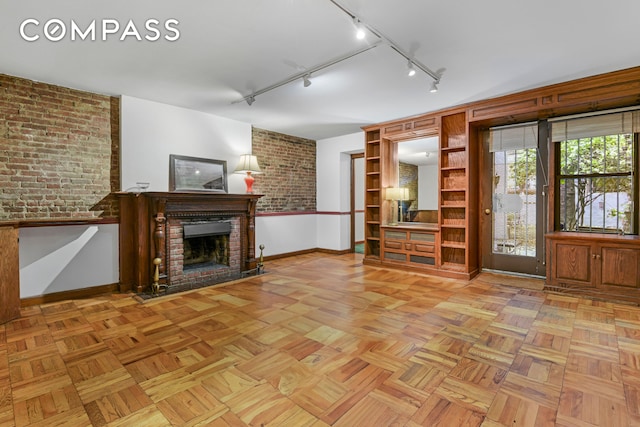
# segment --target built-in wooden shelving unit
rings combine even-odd
[[[380,260],[380,229],[382,218],[382,178],[381,174],[382,170],[382,154],[381,133],[379,128],[366,131],[365,136],[366,140],[365,153],[366,192],[365,197],[365,256],[371,260]]]
[[[465,273],[469,271],[468,266],[467,246],[468,238],[467,231],[469,192],[469,176],[468,169],[469,157],[466,128],[466,116],[464,112],[458,113],[441,117],[440,134],[440,154],[439,183],[440,193],[439,214],[440,224],[440,265],[442,269]]]
[[[477,252],[473,253],[468,247],[470,222],[469,218],[470,184],[469,153],[466,114],[464,110],[441,116],[424,116],[365,128],[366,199],[365,230],[365,262],[396,266],[403,265],[407,268],[421,269],[429,273],[452,277],[471,278],[477,271]],[[390,186],[397,186],[398,176],[397,143],[426,136],[438,136],[441,142],[438,180],[430,185],[437,185],[439,190],[439,209],[438,222],[413,229],[414,233],[408,233],[407,227],[390,225],[390,202],[385,199],[385,189]],[[416,244],[411,236],[421,236],[425,234],[437,240],[425,249],[422,244]],[[398,238],[397,234],[407,233],[408,237]]]

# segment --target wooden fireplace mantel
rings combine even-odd
[[[171,218],[185,218],[236,217],[240,218],[241,271],[256,269],[255,246],[255,211],[257,200],[263,196],[254,194],[237,194],[198,192],[152,192],[130,193],[116,193],[120,203],[119,247],[120,269],[120,292],[141,292],[149,288],[152,282],[155,266],[152,261],[156,258],[161,258],[160,269],[161,280],[166,280],[165,270],[167,262],[166,232],[167,220]]]

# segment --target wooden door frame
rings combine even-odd
[[[353,253],[355,252],[355,247],[356,217],[355,194],[355,160],[359,158],[364,159],[364,152],[351,154],[350,173],[350,252]]]

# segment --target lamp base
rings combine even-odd
[[[245,173],[247,174],[244,179],[246,186],[246,193],[249,194],[253,194],[253,189],[252,187],[255,180],[256,179],[252,176],[250,170]]]

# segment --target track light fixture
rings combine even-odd
[[[437,92],[437,84],[439,84],[442,74],[442,70],[435,72],[427,67],[419,61],[412,57],[409,53],[402,49],[399,45],[376,29],[362,20],[362,19],[339,3],[337,0],[328,0],[332,3],[346,14],[356,23],[378,38],[385,43],[408,61],[409,64],[419,69],[431,77],[435,81],[431,88],[433,93],[433,87]]]
[[[416,73],[416,71],[410,59],[408,62],[408,75],[409,77],[413,77]]]
[[[238,100],[231,102],[234,104],[245,101],[250,107],[255,100],[255,97],[302,78],[304,87],[309,87],[311,84],[310,75],[313,73],[341,62],[372,49],[384,43],[390,47],[408,61],[408,75],[412,76],[416,74],[416,67],[433,79],[430,92],[437,92],[444,68],[434,72],[412,56],[392,40],[385,36],[378,30],[362,21],[359,17],[347,9],[335,0],[328,0],[351,18],[357,30],[357,38],[361,39],[365,38],[367,32],[380,39],[360,49],[305,70],[277,83],[271,85],[262,89],[254,91]]]
[[[304,82],[304,86],[307,87],[312,83],[309,79],[311,74],[349,59],[360,54],[375,48],[381,44],[381,41],[379,41],[368,45],[358,50],[315,66],[307,69],[288,78],[264,88],[255,91],[250,94],[245,96],[238,100],[232,102],[232,104],[246,102],[249,106],[255,101],[255,97],[302,78]]]
[[[360,40],[364,39],[366,35],[364,28],[364,27],[358,18],[354,17],[353,20],[354,24],[356,28],[356,37],[359,41]]]

